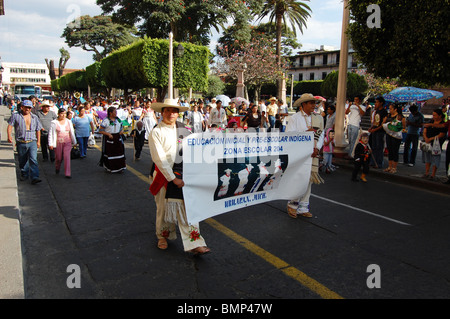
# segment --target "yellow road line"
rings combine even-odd
[[[296,268],[290,265],[286,262],[272,254],[250,241],[236,233],[230,229],[211,218],[204,221],[209,225],[218,230],[245,248],[283,272],[323,298],[328,299],[343,299],[343,297],[329,289]]]
[[[257,245],[238,234],[212,218],[205,220],[205,222],[212,227],[221,232],[254,254],[258,256],[281,271],[288,276],[299,282],[299,283],[325,299],[344,299],[343,297],[329,289],[304,273],[286,262]],[[145,182],[150,184],[149,178],[127,164],[127,170]],[[94,146],[98,149],[101,148],[96,145]]]

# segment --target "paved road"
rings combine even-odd
[[[325,177],[326,183],[313,189],[311,204],[314,219],[291,219],[285,212],[286,201],[276,201],[224,214],[201,223],[202,232],[213,253],[200,257],[193,257],[183,252],[180,240],[171,243],[167,252],[156,249],[155,226],[155,203],[148,189],[148,176],[151,164],[148,149],[141,160],[134,163],[131,141],[127,141],[126,147],[129,169],[122,174],[109,174],[96,165],[100,155],[99,149],[90,148],[86,160],[72,160],[73,179],[68,180],[62,175],[55,175],[53,163],[41,163],[42,184],[33,186],[25,182],[18,182],[26,298],[145,298],[220,299],[255,298],[259,299],[344,298],[450,298],[450,272],[449,195],[391,182],[372,174],[368,184],[350,182],[350,172],[343,168]],[[68,265],[79,265],[81,273],[80,288],[68,288],[67,282],[74,284],[73,271],[67,272]],[[380,288],[367,288],[368,277],[372,283],[380,283]],[[369,265],[377,265],[379,270],[368,270]]]

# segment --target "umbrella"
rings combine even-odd
[[[322,101],[326,101],[327,100],[323,97],[321,96],[314,96],[314,98],[319,99]]]
[[[248,100],[242,97],[235,97],[233,98],[232,98],[230,102],[235,102],[238,106],[242,104],[243,101],[247,106],[251,103]]]
[[[223,106],[228,106],[230,101],[232,100],[227,96],[225,95],[219,95],[215,97],[217,98],[216,99],[221,101]]]
[[[423,101],[428,100],[434,98],[439,98],[443,96],[441,92],[430,90],[412,87],[400,87],[395,89],[390,92],[383,95],[386,101],[393,102],[408,102]]]

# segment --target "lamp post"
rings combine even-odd
[[[344,126],[345,114],[345,108],[347,85],[348,54],[348,38],[346,33],[349,23],[349,15],[348,0],[344,0],[343,7],[343,17],[342,26],[341,43],[338,82],[337,94],[336,109],[335,132],[335,155],[338,157],[343,157],[346,148],[348,144],[345,140]]]
[[[173,59],[174,61],[173,54],[173,34],[171,31],[169,34],[169,62],[168,71],[169,75],[168,84],[168,97],[169,99],[173,99],[174,95],[173,84]],[[184,52],[184,48],[180,43],[175,50],[176,56],[179,57],[183,56]]]

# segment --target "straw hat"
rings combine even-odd
[[[277,98],[276,97],[272,97],[268,100],[271,101],[277,101]]]
[[[157,112],[161,113],[162,112],[162,108],[167,107],[179,108],[179,112],[184,112],[190,109],[189,108],[189,107],[179,105],[177,100],[176,99],[172,99],[166,98],[162,103],[160,102],[152,103],[151,106],[154,111]]]
[[[302,103],[310,101],[322,101],[319,99],[315,98],[312,94],[308,93],[304,93],[306,94],[301,95],[301,97],[294,102],[293,107],[296,107],[301,106],[301,102]]]

